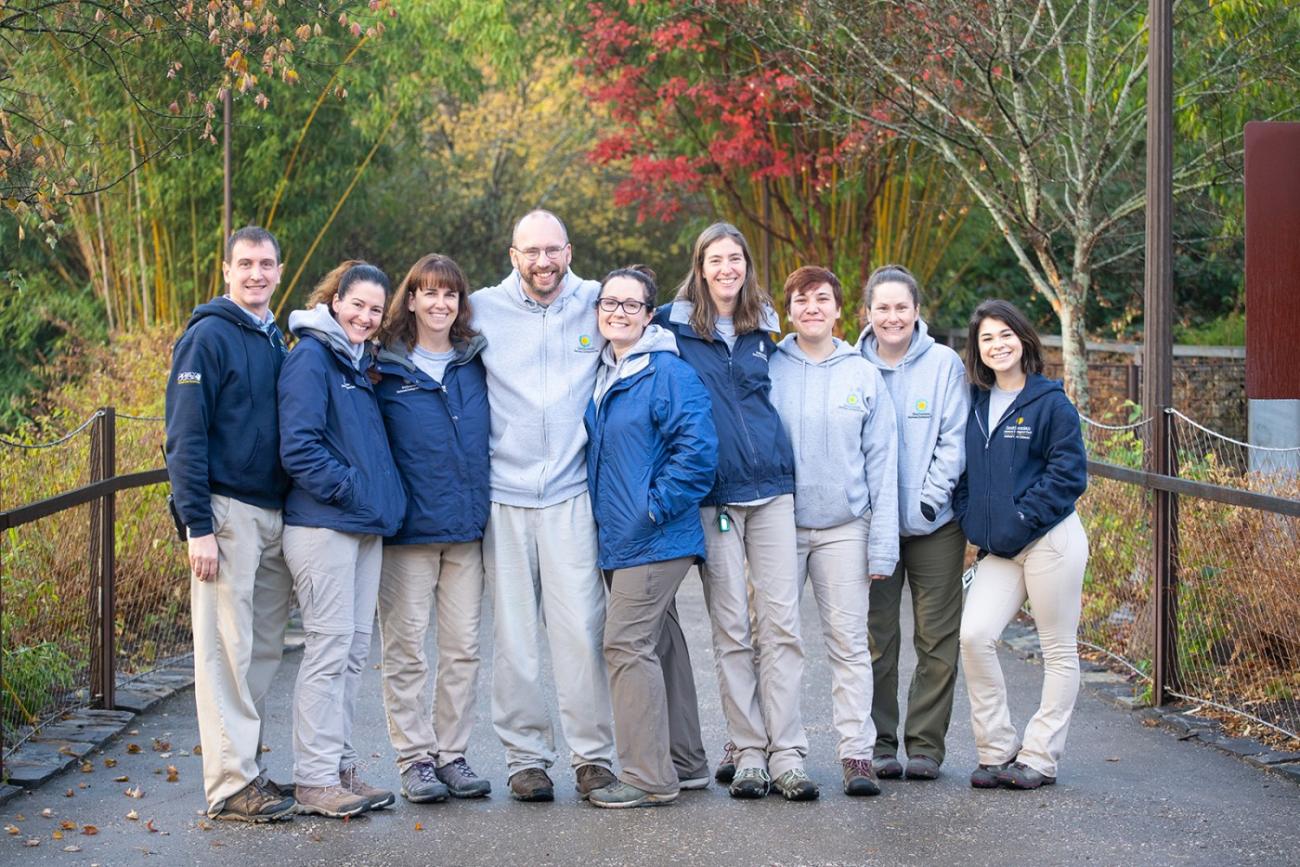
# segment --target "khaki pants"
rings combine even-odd
[[[926,756],[941,764],[946,756],[945,741],[950,722],[957,672],[962,605],[961,574],[966,541],[956,520],[927,535],[900,538],[900,559],[894,574],[887,579],[871,582],[869,624],[874,685],[872,715],[877,734],[875,755],[894,755],[898,753],[899,704],[898,700],[899,680],[898,662],[901,639],[900,610],[904,580],[910,585],[917,662],[908,691],[908,710],[903,732],[907,756]]]
[[[545,628],[553,666],[561,727],[575,766],[591,763],[612,766],[614,755],[611,702],[602,649],[605,614],[605,589],[597,567],[596,529],[587,492],[547,508],[516,507],[493,502],[483,544],[484,561],[494,608],[493,688],[493,725],[505,749],[510,774],[530,767],[549,768],[556,759],[553,733],[541,680],[540,629]]]
[[[866,572],[870,520],[867,516],[835,527],[824,529],[798,528],[796,532],[800,592],[806,580],[811,580],[831,669],[833,723],[840,737],[837,751],[838,759],[871,759],[877,734],[871,717],[873,683],[867,625],[871,581]]]
[[[658,794],[668,794],[679,790],[679,775],[671,753],[672,738],[667,679],[675,674],[662,665],[660,650],[674,643],[668,631],[676,591],[692,564],[693,558],[686,557],[608,572],[609,590],[604,638],[604,652],[609,673],[616,741],[621,769],[620,780],[640,789]],[[698,717],[692,679],[690,694],[691,707],[686,713],[695,712],[698,733]],[[672,656],[684,656],[684,643],[679,651],[672,647]]]
[[[382,558],[382,537],[348,533],[328,529],[286,526],[284,532],[284,555],[293,575],[306,635],[304,652],[295,686],[294,705],[294,783],[313,787],[338,785],[340,772],[356,764],[357,754],[353,744],[353,722],[358,686],[369,655]]]
[[[709,769],[701,732],[697,696],[688,646],[681,627],[675,600],[669,603],[666,619],[655,650],[662,670],[668,711],[669,751],[679,781],[708,777]]]
[[[394,545],[384,547],[378,606],[382,653],[383,693],[389,733],[402,772],[417,761],[434,761],[440,766],[464,757],[472,728],[476,681],[480,663],[479,630],[485,577],[479,540],[465,543]],[[437,667],[432,683],[425,647],[431,616],[431,604],[436,610]]]
[[[719,507],[701,507],[701,517],[706,539],[707,562],[701,569],[705,599],[710,615],[719,689],[730,738],[737,748],[737,769],[768,768],[773,777],[802,766],[809,747],[801,718],[800,695],[804,659],[800,636],[793,495],[784,495],[760,506],[726,506],[732,525],[725,533],[718,528]],[[756,665],[750,626],[750,598],[752,594],[759,652]]]
[[[263,740],[264,702],[282,656],[285,631],[292,599],[292,581],[281,552],[282,519],[280,511],[253,506],[228,497],[215,495],[210,500],[219,555],[217,580],[205,583],[191,577],[191,604],[194,650],[196,707],[203,757],[204,785],[209,816],[220,812],[226,799],[244,787],[261,772],[259,743]]]
[[[971,716],[980,764],[998,764],[1015,759],[1050,777],[1056,776],[1079,686],[1080,674],[1076,639],[1081,610],[1081,592],[1088,555],[1088,540],[1077,513],[1073,513],[1011,560],[989,554],[980,563],[966,600],[960,635],[962,661],[971,704]],[[1044,675],[1040,707],[1026,727],[1022,746],[1011,722],[1005,683],[997,657],[996,644],[1004,628],[1028,597],[1042,650]]]

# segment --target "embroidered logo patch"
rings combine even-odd
[[[860,412],[865,412],[865,402],[858,392],[850,392],[846,397],[839,408]]]
[[[180,385],[187,384],[201,384],[201,373],[196,371],[184,371],[177,374],[176,382]]]
[[[932,414],[931,408],[928,399],[921,398],[914,401],[913,405],[908,415],[909,418],[930,418]]]
[[[411,392],[420,390],[420,385],[417,383],[407,383],[398,389],[396,393],[398,395],[406,394]]]
[[[1024,424],[1024,417],[1022,416],[1016,419],[1014,423],[1008,424],[1004,429],[1003,437],[1007,439],[1027,440],[1031,439],[1033,429],[1031,425]]]
[[[596,351],[591,335],[586,334],[581,334],[578,338],[576,351],[581,352],[591,352]]]
[[[760,343],[759,345],[752,354],[754,356],[767,363],[768,359],[766,354],[765,345]]]

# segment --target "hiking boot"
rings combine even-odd
[[[648,792],[632,785],[621,782],[595,789],[588,796],[589,801],[594,807],[611,808],[651,807],[669,803],[677,798],[678,793],[658,794]]]
[[[350,792],[341,785],[317,786],[296,785],[295,791],[299,812],[337,818],[344,818],[360,814],[369,808],[369,801],[367,797]]]
[[[554,787],[552,781],[542,768],[527,768],[513,774],[509,777],[508,784],[512,796],[517,800],[527,802],[548,802],[554,800]]]
[[[474,798],[488,795],[492,789],[490,781],[480,778],[462,757],[436,768],[437,779],[446,785],[452,797],[461,798]]]
[[[264,791],[272,795],[283,797],[292,797],[294,789],[293,785],[280,784],[270,778],[264,774],[258,777],[259,784]]]
[[[439,778],[434,762],[430,760],[420,760],[407,767],[401,774],[401,793],[404,798],[413,803],[428,803],[445,801],[449,794],[449,789]]]
[[[733,742],[729,741],[724,744],[722,757],[714,773],[714,779],[718,782],[724,784],[730,784],[734,779],[736,772],[736,747]]]
[[[381,809],[391,806],[395,803],[395,795],[390,791],[380,789],[369,785],[360,778],[355,765],[340,772],[340,785],[349,792],[367,799],[369,805],[368,809],[374,810]]]
[[[901,779],[905,770],[894,754],[878,754],[873,759],[873,768],[878,779]]]
[[[1042,786],[1047,786],[1056,784],[1056,778],[1047,776],[1017,760],[996,774],[998,783],[1004,787],[1025,790],[1037,789]]]
[[[794,768],[779,775],[772,783],[772,787],[788,801],[807,801],[816,800],[819,796],[819,788],[815,782],[810,779],[803,768]]]
[[[841,759],[843,778],[843,793],[850,796],[871,796],[878,795],[881,791],[871,760],[856,758]]]
[[[610,769],[602,765],[592,763],[579,766],[575,771],[576,787],[581,799],[587,799],[594,790],[616,784],[617,779]]]
[[[1007,769],[1009,763],[988,765],[981,764],[970,774],[970,784],[972,788],[989,789],[995,789],[999,787],[998,774]]]
[[[928,756],[918,755],[909,757],[905,772],[906,778],[910,780],[937,780],[941,774],[938,762]]]
[[[732,798],[743,799],[761,799],[766,797],[770,790],[771,784],[771,777],[764,768],[747,768],[736,773],[729,787],[729,794]]]
[[[222,809],[214,818],[221,820],[261,823],[291,819],[295,807],[295,798],[269,791],[259,777],[255,778],[244,787],[226,799]]]

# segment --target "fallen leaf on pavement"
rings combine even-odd
[[[99,832],[97,827],[93,825],[84,825],[81,832],[83,835],[90,836],[96,835]]]
[[[416,822],[414,828],[415,831],[423,831],[424,829],[422,822]]]
[[[166,781],[170,783],[175,783],[179,781],[178,770],[174,765],[169,765],[167,768],[167,774]]]
[[[138,785],[127,789],[123,792],[126,796],[136,799],[144,798],[144,790]]]
[[[21,830],[17,827],[13,825],[7,825],[4,829],[8,834],[13,835],[17,835],[21,833]]]
[[[113,781],[118,783],[127,782],[129,781],[129,777],[126,775],[122,775],[115,777]]]
[[[53,813],[52,809],[47,807],[41,810],[41,816],[47,818],[53,818]]]
[[[84,761],[80,766],[80,771],[83,773],[89,773],[93,772],[94,768],[93,764],[89,761]]]
[[[142,751],[139,745],[134,743],[130,743],[127,747],[127,752],[131,754],[137,754]]]
[[[158,752],[167,751],[171,749],[171,745],[169,741],[164,740],[157,738],[153,738],[152,745],[153,751]]]
[[[60,827],[64,830],[74,830],[77,828],[77,824],[69,820],[65,820],[60,823]]]
[[[139,821],[139,813],[133,809],[129,811],[125,818],[131,821]]]
[[[81,847],[76,845],[69,845],[63,847],[63,851],[68,852],[73,852],[73,853],[81,851]]]
[[[29,838],[24,841],[24,847],[35,847],[41,845],[41,840],[38,838]]]
[[[145,826],[149,832],[154,833],[159,833],[159,829],[154,825],[154,821],[152,818],[146,821]]]
[[[75,792],[72,788],[68,788],[65,792],[65,798],[71,798],[75,796]]]
[[[104,766],[107,768],[111,768],[115,767],[118,763],[117,759],[112,757],[106,757],[104,760]]]
[[[61,830],[56,830],[52,832],[51,837],[54,840],[60,840],[63,838],[63,834]]]

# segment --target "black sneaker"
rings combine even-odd
[[[260,823],[291,819],[296,803],[295,798],[267,791],[260,778],[256,778],[226,800],[222,809],[214,818],[221,820]]]
[[[1006,769],[1010,763],[988,765],[981,764],[970,774],[970,784],[972,788],[989,789],[999,788],[998,774]]]
[[[714,777],[717,782],[724,784],[730,784],[734,779],[736,772],[736,747],[733,742],[729,741],[724,744],[722,757],[714,773]]]
[[[473,798],[487,796],[491,790],[491,781],[480,778],[468,764],[465,758],[461,757],[441,766],[436,769],[437,778],[447,786],[452,797],[461,798]]]
[[[512,797],[519,801],[530,802],[548,802],[554,800],[554,786],[546,772],[540,768],[527,768],[510,776],[508,784]]]
[[[881,790],[871,760],[857,758],[841,759],[843,778],[843,790],[846,795],[853,796],[874,796],[880,794]]]
[[[1018,761],[1016,761],[997,773],[997,782],[1004,787],[1023,790],[1029,790],[1056,784],[1056,778],[1047,776]]]
[[[901,779],[904,773],[904,768],[894,754],[879,754],[874,757],[872,762],[876,776],[880,779]]]

